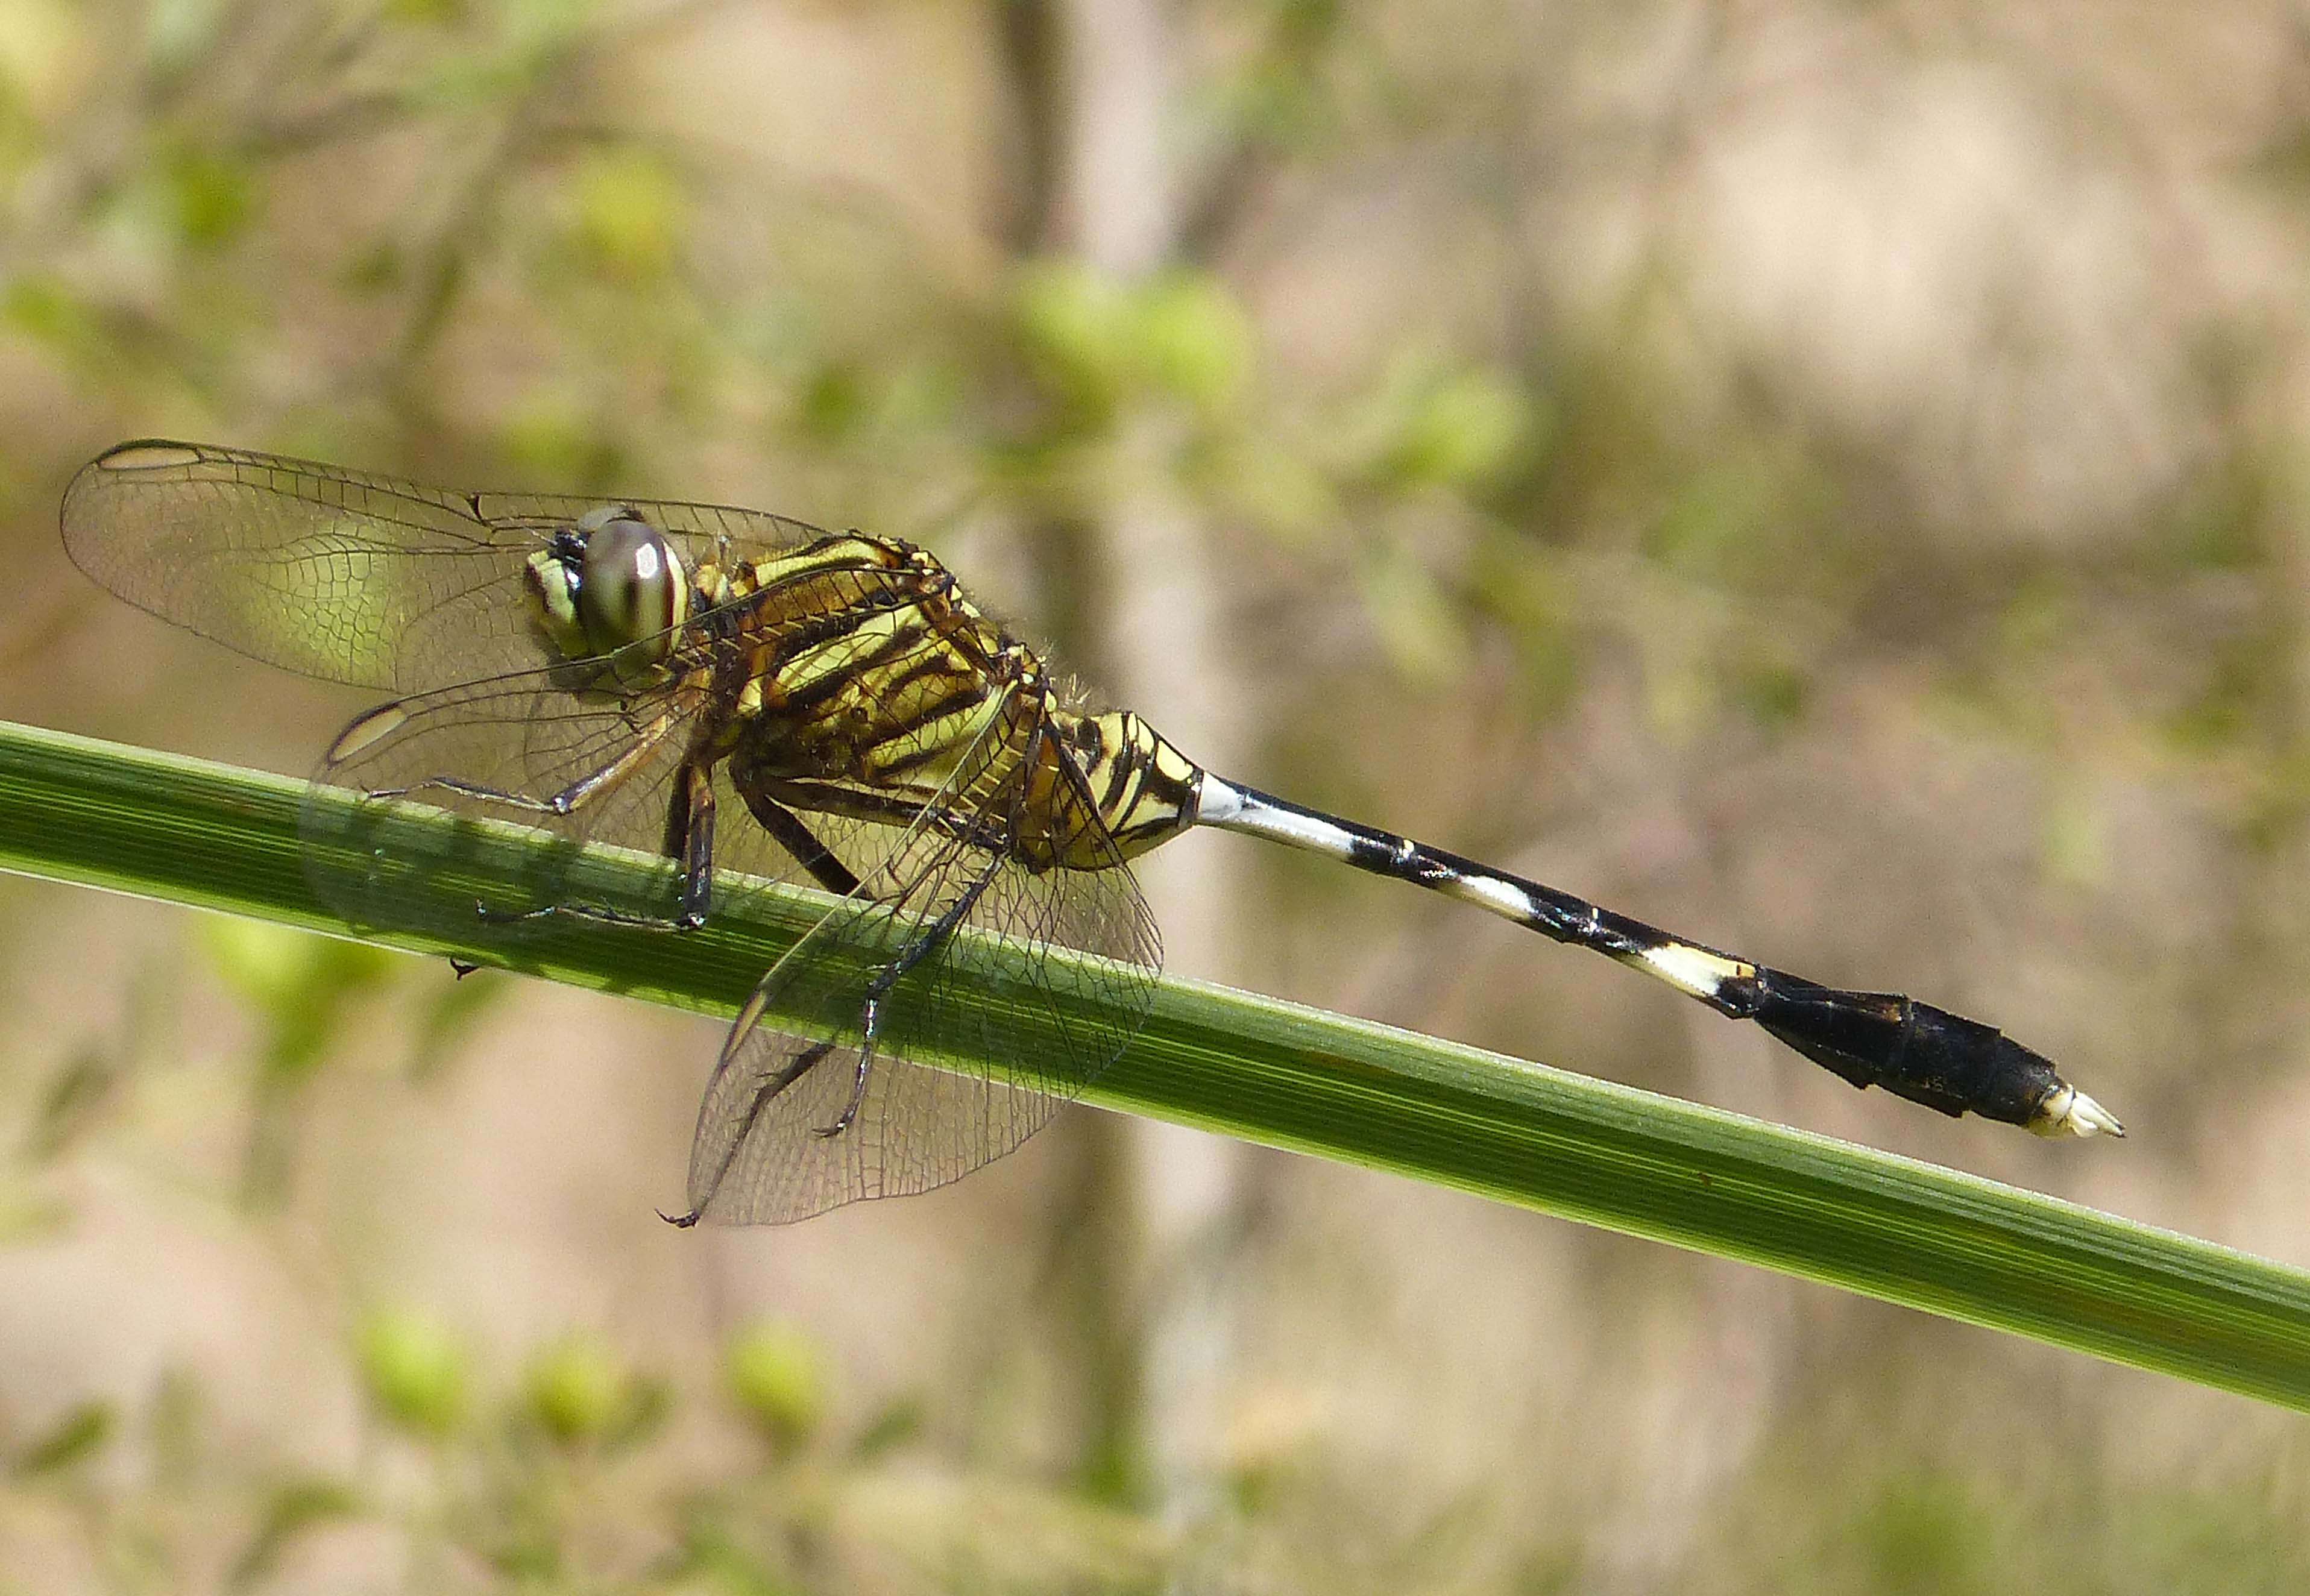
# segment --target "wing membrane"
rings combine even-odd
[[[1102,869],[1034,871],[972,840],[1000,827],[968,823],[939,830],[918,826],[892,854],[899,876],[866,881],[765,976],[725,1046],[702,1104],[692,1154],[688,1197],[696,1216],[724,1224],[791,1223],[855,1200],[919,1193],[951,1182],[1016,1149],[1118,1056],[1145,1018],[1160,960],[1159,936],[1129,871],[1107,841]],[[977,889],[953,948],[936,948],[901,975],[880,1000],[881,1027],[854,1118],[833,1135],[858,1089],[865,1000],[879,976],[914,957],[929,927]],[[1000,795],[977,821],[1016,820],[1000,807],[1020,801],[1016,790]]]
[[[309,676],[412,695],[545,664],[548,656],[533,632],[520,582],[524,563],[556,529],[604,503],[624,503],[668,533],[690,558],[753,558],[820,535],[815,528],[764,512],[672,501],[606,499],[562,495],[469,494],[271,455],[166,440],[120,445],[82,469],[67,490],[61,516],[66,549],[83,572],[132,603],[248,655]]]
[[[382,705],[353,722],[314,773],[300,826],[308,880],[322,900],[356,924],[515,941],[543,927],[543,912],[579,905],[631,919],[671,920],[679,907],[679,868],[663,851],[675,779],[686,750],[687,717],[669,694],[624,706],[580,700],[554,688],[550,672],[532,672],[451,688]],[[473,862],[486,824],[538,830],[555,843],[511,884],[486,880]],[[585,870],[580,848],[589,842],[630,850],[656,861],[638,880]],[[457,824],[411,823],[412,811],[439,811]],[[471,897],[443,895],[441,882],[473,880]],[[555,810],[556,795],[583,794],[566,812]]]

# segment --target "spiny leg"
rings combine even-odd
[[[431,776],[403,787],[362,789],[366,799],[397,799],[432,788],[520,811],[567,817],[620,787],[656,748],[673,724],[672,716],[661,716],[614,759],[543,799],[447,776]],[[338,753],[378,712],[372,712],[340,735],[330,759],[334,765],[342,756]],[[367,744],[356,743],[354,752]]]
[[[710,893],[714,798],[708,771],[691,764],[675,784],[665,853],[684,866],[679,913],[673,916],[636,915],[596,906],[555,905],[518,912],[498,911],[476,900],[476,917],[487,923],[510,923],[561,915],[662,930],[691,930],[703,922]],[[612,759],[543,799],[448,775],[430,776],[403,786],[360,789],[360,801],[395,801],[434,790],[518,812],[566,820],[621,788],[675,726],[675,716],[663,715],[638,731],[635,741]],[[389,704],[360,717],[338,737],[328,759],[333,766],[352,757],[378,739],[369,729],[398,705]],[[475,967],[451,962],[460,977]]]
[[[1991,1027],[1898,993],[1863,993],[1828,987],[1689,941],[1574,896],[1414,841],[1307,809],[1203,773],[1194,820],[1277,840],[1475,904],[1567,944],[1590,949],[1664,981],[1732,1019],[1753,1020],[1787,1045],[1860,1088],[1874,1085],[1954,1117],[1970,1112],[2048,1136],[2124,1135],[2117,1118],[2058,1075],[2050,1062]]]
[[[665,857],[681,863],[680,923],[686,930],[703,924],[710,907],[716,802],[709,768],[694,760],[682,766],[672,794],[663,850]]]
[[[832,1125],[814,1128],[820,1137],[830,1138],[846,1132],[862,1108],[881,1024],[883,1000],[906,975],[939,950],[966,917],[992,882],[1000,868],[1000,855],[989,855],[988,866],[954,902],[907,942],[871,981],[861,1013],[861,1038],[852,1092],[842,1113]]]
[[[881,1000],[903,976],[942,945],[995,877],[997,867],[993,863],[951,908],[909,940],[896,958],[875,975],[862,1009],[859,1061],[845,1110],[832,1126],[812,1128],[816,1134],[830,1138],[846,1131],[861,1110],[879,1029]],[[859,890],[858,881],[798,817],[742,783],[741,788],[755,818],[827,888],[847,896]],[[709,1193],[718,1188],[770,1104],[833,1053],[838,1043],[829,1039],[803,1047],[785,1067],[755,1088],[739,1125],[706,1188]],[[740,1011],[722,1055],[722,1068],[728,1068],[770,1007],[767,982]],[[679,1227],[699,1224],[711,1196],[683,1214],[659,1216]],[[918,877],[900,891],[893,909],[926,879]]]
[[[681,767],[670,793],[667,819],[661,845],[662,855],[681,866],[676,913],[671,916],[635,914],[597,905],[553,903],[529,911],[492,911],[485,905],[476,905],[484,921],[514,922],[561,916],[653,930],[679,932],[695,930],[705,923],[711,906],[713,854],[716,809],[709,768],[693,760]]]

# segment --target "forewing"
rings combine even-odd
[[[65,495],[62,521],[66,550],[84,572],[129,602],[258,659],[317,678],[414,693],[543,662],[529,638],[519,572],[539,541],[527,531],[507,533],[481,520],[465,497],[385,477],[238,450],[156,441],[119,446],[82,469]]]
[[[122,444],[82,469],[67,490],[61,516],[65,548],[84,573],[131,603],[253,657],[310,676],[414,695],[547,664],[521,584],[524,563],[556,529],[604,503],[625,503],[671,533],[688,556],[758,558],[815,534],[815,529],[768,514],[729,507],[552,495],[469,494],[261,453],[168,441]]]
[[[1037,871],[942,829],[921,827],[889,855],[890,872],[836,909],[765,978],[726,1045],[703,1102],[692,1155],[689,1197],[697,1216],[728,1224],[790,1223],[859,1199],[918,1193],[950,1182],[1015,1149],[1118,1056],[1145,1018],[1160,960],[1159,937],[1128,868],[1108,844],[1102,869]],[[908,958],[937,920],[983,882],[960,936],[907,971],[881,1000],[881,1027],[855,1117],[832,1135],[856,1089],[865,1001],[876,974]],[[1006,818],[991,807],[980,821]]]

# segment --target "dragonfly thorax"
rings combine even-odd
[[[523,574],[535,623],[561,663],[602,659],[606,672],[624,685],[636,686],[651,680],[671,655],[690,610],[690,577],[667,539],[625,506],[604,506],[554,533],[545,548],[530,557]]]

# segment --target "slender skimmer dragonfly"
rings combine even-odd
[[[345,814],[412,805],[551,833],[562,863],[607,843],[655,862],[630,892],[573,887],[560,864],[456,910],[460,939],[514,942],[561,915],[696,928],[749,879],[791,882],[828,895],[817,925],[769,970],[728,1033],[700,1108],[682,1222],[792,1222],[855,1199],[925,1191],[1014,1149],[1121,1054],[1147,1012],[1161,949],[1127,862],[1198,824],[1251,833],[1444,893],[1650,975],[1733,1019],[1750,1020],[1858,1087],[1878,1086],[1953,1116],[1970,1112],[2051,1135],[2123,1134],[2117,1119],[1998,1029],[1902,995],[1834,989],[1725,953],[1454,854],[1294,804],[1203,770],[1133,713],[1088,711],[1059,689],[1035,652],[979,611],[931,552],[900,540],[829,532],[756,510],[675,502],[456,491],[241,450],[150,440],[119,445],[80,471],[63,500],[63,538],[80,568],[130,603],[271,664],[396,695],[352,720],[324,755],[306,811],[308,871],[322,900],[356,923],[394,926],[424,915],[410,883],[429,862],[347,846]],[[1023,971],[1025,1018],[960,1001],[947,954],[968,935],[994,941]]]

